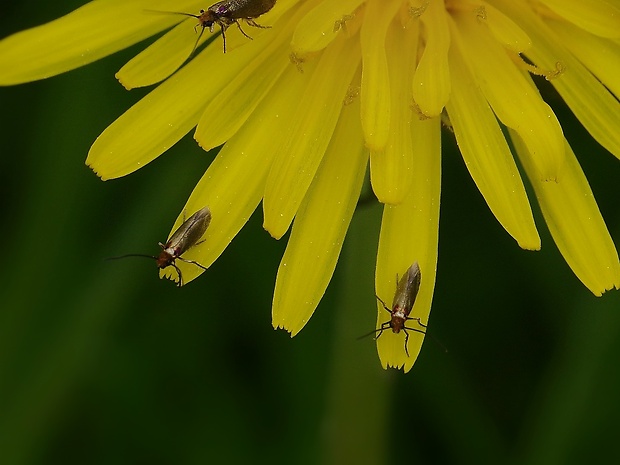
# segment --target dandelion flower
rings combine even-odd
[[[0,84],[7,85],[45,78],[81,66],[173,27],[119,70],[117,77],[127,89],[161,83],[107,128],[93,144],[86,163],[104,180],[125,176],[154,160],[195,127],[195,138],[205,151],[223,145],[182,210],[193,213],[208,204],[214,217],[203,241],[186,256],[208,267],[220,255],[262,201],[265,228],[276,240],[292,229],[278,272],[273,303],[273,324],[295,335],[308,323],[330,280],[369,165],[372,189],[384,208],[376,265],[376,296],[391,303],[398,278],[418,261],[422,282],[410,315],[427,325],[435,281],[440,197],[441,122],[449,121],[467,168],[494,216],[522,249],[539,250],[540,242],[521,174],[529,179],[555,242],[578,279],[596,295],[620,286],[620,266],[615,248],[588,183],[551,107],[543,101],[532,76],[545,76],[595,140],[615,156],[620,158],[620,7],[612,0],[280,0],[255,22],[271,28],[255,28],[243,21],[226,31],[227,49],[223,54],[221,39],[205,32],[199,41],[211,40],[193,54],[196,20],[167,11],[197,13],[204,5],[198,0],[96,0],[51,23],[9,37],[0,42]],[[411,370],[420,349],[424,334],[411,331],[405,351],[405,335],[387,330],[376,340],[382,365]],[[203,270],[180,263],[186,281],[194,279]],[[377,329],[391,317],[378,301]],[[181,213],[172,231],[184,220]]]

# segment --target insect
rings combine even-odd
[[[243,35],[249,39],[253,40],[241,27],[240,20],[244,20],[248,25],[259,28],[270,28],[270,26],[263,26],[256,23],[254,19],[266,13],[273,8],[277,0],[228,0],[218,2],[212,5],[206,10],[200,10],[200,14],[196,15],[188,13],[177,13],[196,18],[199,22],[197,26],[202,28],[197,43],[207,27],[212,34],[213,32],[215,23],[220,26],[223,40],[223,50],[226,54],[226,37],[225,33],[229,26],[235,23]]]
[[[178,286],[182,286],[183,283],[181,270],[176,266],[176,259],[193,264],[205,270],[208,269],[195,261],[182,258],[181,255],[194,246],[200,243],[200,239],[204,234],[210,223],[211,219],[211,213],[209,207],[203,207],[184,221],[165,244],[159,243],[162,250],[158,256],[154,256],[141,254],[131,254],[110,258],[113,259],[119,259],[134,256],[150,258],[155,259],[158,268],[163,269],[169,266],[174,267],[177,272],[179,277]]]
[[[399,333],[402,330],[405,334],[405,341],[404,345],[407,356],[409,356],[407,345],[409,336],[408,330],[426,334],[424,330],[405,326],[408,320],[415,320],[423,328],[427,327],[416,317],[408,317],[411,311],[420,287],[421,277],[421,273],[417,260],[407,271],[397,284],[397,289],[393,299],[392,308],[388,308],[386,304],[380,297],[376,296],[377,300],[382,304],[384,309],[389,312],[391,316],[390,320],[381,324],[380,328],[368,334],[378,333],[375,339],[379,338],[383,332],[389,328],[395,333]]]

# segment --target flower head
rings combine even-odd
[[[612,154],[620,158],[620,46],[620,8],[604,0],[292,0],[236,2],[245,12],[234,17],[231,8],[217,11],[227,15],[225,53],[219,40],[206,33],[195,39],[196,19],[168,12],[198,15],[203,2],[184,0],[98,0],[52,23],[13,35],[0,42],[0,84],[7,85],[48,77],[81,66],[176,25],[120,69],[116,76],[127,89],[162,83],[108,127],[93,144],[86,163],[104,180],[125,176],[154,160],[195,127],[195,139],[206,150],[224,145],[182,209],[190,214],[208,205],[213,219],[203,239],[184,256],[207,267],[220,255],[262,201],[265,229],[278,240],[291,228],[289,242],[278,272],[273,303],[273,324],[296,335],[310,319],[330,280],[369,165],[373,194],[385,205],[376,264],[377,329],[390,318],[381,301],[392,302],[398,281],[416,261],[419,266],[419,284],[409,316],[425,327],[428,323],[436,272],[440,197],[441,121],[450,124],[469,173],[498,221],[523,249],[539,250],[540,242],[521,174],[528,177],[557,246],[578,278],[596,295],[620,285],[619,258],[587,181],[551,107],[542,99],[532,75],[547,78],[591,135]],[[393,332],[386,328],[377,340],[382,365],[411,369],[423,342],[423,331]],[[185,281],[190,281],[204,270],[180,263]],[[184,221],[181,213],[172,231]]]

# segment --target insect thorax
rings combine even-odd
[[[398,305],[395,305],[392,310],[391,314],[391,318],[390,325],[394,333],[398,333],[405,328],[406,321],[408,318],[408,312],[405,308]]]
[[[173,253],[175,249],[169,248],[163,250],[156,259],[156,263],[158,267],[162,269],[167,267],[171,265],[175,260],[177,256]]]

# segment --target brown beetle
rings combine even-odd
[[[273,8],[277,0],[228,0],[218,2],[212,5],[206,10],[200,10],[200,14],[196,15],[187,13],[178,13],[196,18],[199,22],[198,26],[202,28],[198,41],[207,27],[212,34],[213,32],[215,23],[220,26],[223,39],[223,48],[225,54],[226,52],[226,38],[225,33],[229,26],[235,23],[243,35],[251,40],[253,38],[244,32],[239,21],[244,20],[248,25],[259,28],[268,28],[271,26],[263,26],[256,23],[254,19],[266,13]]]
[[[409,335],[408,330],[426,334],[424,330],[405,326],[408,320],[415,320],[423,328],[427,327],[416,317],[409,317],[419,290],[421,281],[421,273],[417,260],[407,271],[398,283],[391,310],[380,297],[376,296],[377,300],[382,304],[384,309],[391,314],[391,319],[381,324],[380,328],[368,334],[378,333],[374,339],[378,339],[384,331],[390,328],[394,333],[398,333],[402,330],[405,334],[405,353],[409,356],[407,345]]]
[[[154,256],[142,254],[131,254],[110,258],[111,259],[119,259],[132,256],[151,258],[155,259],[158,268],[163,269],[169,266],[174,267],[178,274],[179,278],[178,284],[179,288],[183,284],[181,271],[176,264],[176,259],[193,264],[205,270],[208,269],[195,261],[182,258],[181,255],[194,246],[198,244],[209,225],[211,220],[211,213],[209,207],[203,207],[184,221],[165,244],[159,243],[162,248],[161,252],[158,256]]]

